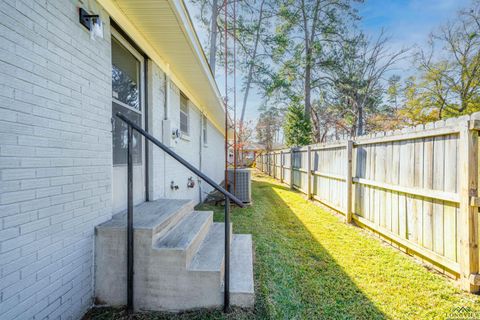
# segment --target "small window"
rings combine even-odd
[[[189,134],[189,112],[188,99],[182,92],[180,95],[180,129],[182,133],[188,136]]]
[[[207,118],[204,114],[203,116],[203,124],[202,128],[203,132],[203,141],[204,145],[208,144],[208,136],[207,134],[208,122]]]

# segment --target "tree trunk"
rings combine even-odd
[[[320,120],[317,113],[313,112],[312,113],[312,120],[314,132],[313,131],[314,143],[318,143],[321,142],[321,133],[320,135],[321,127]]]
[[[350,131],[349,133],[350,137],[354,137],[356,136],[356,132],[357,128],[356,124],[354,124],[349,131]]]
[[[240,127],[242,128],[243,126],[246,108],[247,101],[250,89],[253,76],[253,68],[251,65],[249,71],[247,78],[245,90],[245,93],[243,99],[241,115],[240,120]]]
[[[311,58],[312,52],[311,48],[307,45],[306,52],[306,58],[305,79],[305,89],[304,87],[305,93],[304,91],[305,106],[304,115],[306,120],[310,122],[311,116],[311,63]]]
[[[211,23],[210,40],[210,46],[209,59],[210,67],[212,71],[212,73],[215,77],[216,60],[217,38],[218,29],[217,27],[218,10],[218,0],[213,0],[212,7]]]
[[[307,120],[310,121],[311,114],[311,67],[307,64],[305,71],[305,93],[304,91],[305,98],[304,96],[305,102],[305,106],[304,115]]]
[[[363,109],[363,105],[359,104],[358,106],[357,117],[357,130],[356,135],[358,136],[363,135],[364,131],[364,118]]]
[[[249,69],[246,84],[245,93],[243,98],[243,102],[240,121],[241,128],[243,125],[247,102],[251,85],[253,78],[253,73],[256,57],[260,36],[260,32],[263,15],[263,7],[265,0],[261,2],[257,27],[255,38],[254,47],[253,53],[251,59],[251,64],[249,65]]]

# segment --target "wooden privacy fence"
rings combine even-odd
[[[362,136],[352,140],[337,141],[327,144],[319,144],[264,153],[257,158],[258,169],[334,209],[344,214],[347,222],[354,220],[359,226],[367,228],[386,238],[395,245],[429,262],[446,273],[460,280],[462,288],[471,292],[479,291],[478,207],[480,203],[477,190],[479,176],[478,139],[480,127],[480,112],[472,115],[395,131]]]

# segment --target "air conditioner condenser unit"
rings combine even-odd
[[[229,191],[232,193],[244,203],[251,203],[251,169],[228,169],[228,177]],[[234,180],[236,185],[235,190],[233,187]],[[234,173],[235,171],[236,178],[234,179]]]

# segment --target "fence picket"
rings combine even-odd
[[[423,173],[424,153],[424,139],[417,139],[414,143],[414,155],[415,153],[414,162],[414,187],[423,188],[424,171]],[[415,230],[415,241],[421,246],[423,242],[423,197],[415,196],[413,203],[413,220],[412,226]],[[424,125],[420,125],[416,127],[416,131],[420,131],[424,130]]]
[[[453,261],[457,261],[456,252],[456,245],[457,243],[456,234],[457,224],[456,226],[457,204],[445,201],[444,204],[444,252],[445,256]],[[445,156],[444,189],[446,191],[453,192],[457,192],[456,184],[457,180],[457,144],[458,136],[451,135],[446,137],[445,144]],[[453,123],[454,119],[446,122],[448,123]]]
[[[438,190],[444,190],[445,150],[445,137],[434,137],[434,143],[433,182],[433,189]],[[444,208],[443,201],[439,200],[433,200],[433,215],[434,235],[433,239],[434,251],[443,255],[444,251]],[[439,128],[444,126],[444,121],[439,121],[435,123],[435,128]]]

